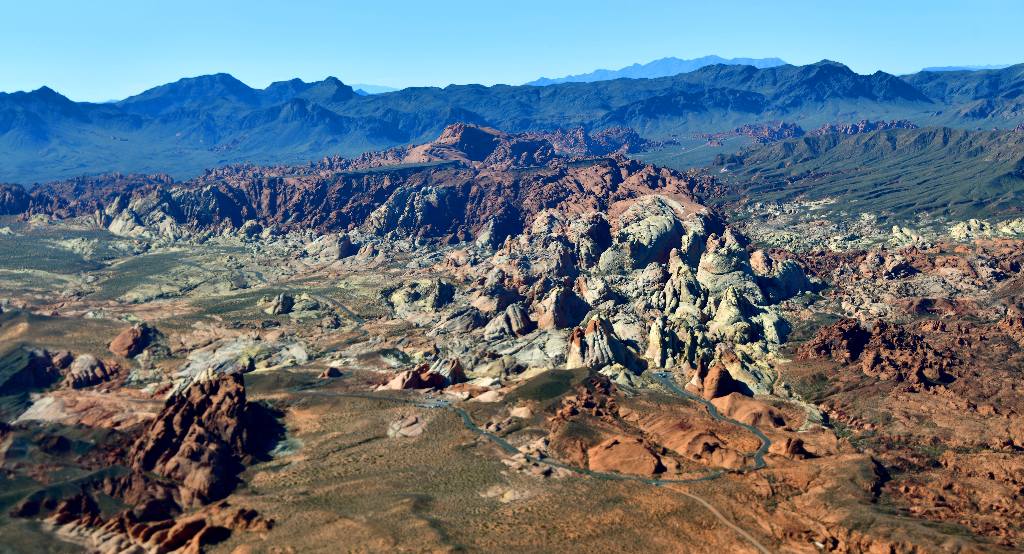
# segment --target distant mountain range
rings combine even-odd
[[[379,94],[401,90],[397,88],[379,85],[365,84],[354,84],[350,85],[357,93],[363,93],[363,95]]]
[[[950,66],[928,67],[920,70],[924,72],[937,72],[960,71],[973,71],[986,70],[1003,69],[1011,66],[1008,63],[1003,65],[979,65],[957,66]]]
[[[182,179],[208,168],[237,162],[296,163],[334,154],[351,155],[401,144],[427,142],[452,123],[465,122],[516,132],[576,127],[599,129],[624,125],[653,140],[731,129],[745,123],[784,120],[812,128],[827,122],[866,119],[909,119],[919,125],[944,125],[963,128],[1012,128],[1024,120],[1024,64],[1003,69],[968,72],[925,72],[899,77],[881,72],[863,76],[836,62],[825,61],[804,66],[785,65],[761,69],[747,65],[713,65],[669,77],[558,84],[549,86],[453,85],[444,88],[414,87],[395,92],[363,96],[336,78],[308,83],[295,78],[257,90],[224,73],[181,79],[112,104],[74,102],[46,87],[30,92],[0,93],[0,182],[33,183],[72,176],[110,172],[165,172]]]
[[[622,78],[643,79],[666,77],[691,72],[712,65],[747,65],[759,68],[767,68],[785,65],[784,61],[778,58],[755,59],[751,58],[737,58],[727,59],[714,55],[693,59],[681,59],[673,57],[667,57],[644,64],[634,64],[617,70],[599,69],[589,73],[555,78],[542,78],[526,83],[527,85],[540,86],[572,82],[590,82],[610,80]]]

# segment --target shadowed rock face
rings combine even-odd
[[[27,211],[30,197],[22,186],[10,184],[0,184],[0,215],[14,215]]]
[[[187,506],[200,505],[223,498],[234,488],[243,464],[265,453],[267,430],[259,427],[261,416],[257,407],[247,402],[241,375],[231,374],[193,384],[183,392],[172,396],[155,420],[134,445],[129,457],[131,467],[138,472],[151,472],[179,483],[182,504]],[[272,426],[269,435],[274,435]]]
[[[4,370],[0,375],[0,395],[18,394],[47,387],[59,380],[61,376],[60,368],[55,364],[51,355],[44,350],[31,350],[20,348],[12,351],[4,361]]]

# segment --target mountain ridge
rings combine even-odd
[[[535,86],[545,86],[570,82],[591,82],[624,78],[634,79],[664,77],[690,72],[706,66],[719,64],[728,65],[748,65],[760,68],[766,68],[787,64],[783,60],[776,58],[734,58],[728,59],[715,55],[710,55],[692,59],[682,59],[674,57],[665,57],[643,64],[637,63],[615,70],[599,69],[586,73],[554,78],[547,78],[543,77],[523,84]]]
[[[225,73],[187,78],[153,88],[113,104],[75,102],[46,87],[30,92],[0,93],[0,180],[27,183],[105,172],[166,172],[185,178],[206,168],[238,162],[297,163],[334,154],[352,156],[365,151],[431,140],[448,124],[464,122],[515,132],[544,131],[577,127],[589,129],[629,127],[651,140],[667,140],[676,136],[730,129],[747,123],[784,120],[810,128],[833,122],[866,119],[909,119],[920,125],[1011,128],[1024,121],[1024,65],[987,71],[923,73],[900,77],[881,72],[862,76],[840,63],[826,60],[803,66],[785,65],[763,69],[739,65],[713,65],[669,77],[557,84],[548,86],[472,85],[409,88],[386,94],[364,96],[334,77],[308,83],[298,79],[276,82],[263,89],[253,88]]]

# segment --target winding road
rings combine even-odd
[[[663,479],[616,473],[594,471],[582,468],[548,457],[541,458],[523,453],[516,447],[503,438],[480,427],[475,423],[468,411],[443,398],[404,398],[367,392],[346,392],[321,390],[322,381],[289,389],[290,392],[323,396],[358,398],[407,404],[426,409],[451,409],[460,417],[466,429],[487,439],[506,453],[523,455],[527,461],[567,470],[573,473],[599,479],[613,481],[633,481],[659,487],[672,484],[689,484],[714,480],[726,473],[744,473],[761,469],[766,466],[764,457],[771,445],[770,439],[757,428],[722,415],[711,402],[680,387],[669,372],[656,372],[652,374],[654,380],[672,394],[702,404],[713,419],[740,427],[754,434],[761,442],[759,449],[750,455],[754,460],[754,465],[751,469],[735,470],[715,469],[700,477],[685,479]],[[666,489],[688,497],[698,503],[724,524],[735,532],[760,552],[766,554],[770,552],[746,531],[731,521],[705,499],[696,494],[687,491],[670,488]]]

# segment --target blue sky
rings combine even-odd
[[[184,76],[228,72],[254,87],[297,76],[308,81],[334,75],[346,82],[401,86],[459,83],[521,83],[544,75],[549,77],[628,65],[667,56],[689,58],[712,54],[728,57],[779,57],[797,65],[824,59],[839,60],[862,74],[881,69],[898,75],[937,65],[1024,63],[1024,40],[1019,27],[1024,20],[1024,0],[1003,0],[713,1],[490,1],[403,0],[348,2],[313,0],[291,2],[156,0],[45,1],[0,0],[0,91],[29,90],[47,85],[78,101],[121,98]]]

